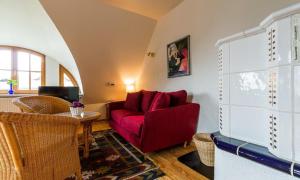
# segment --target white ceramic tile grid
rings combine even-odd
[[[300,14],[299,14],[292,16],[292,59],[294,63],[300,63]]]
[[[291,90],[292,92],[291,73],[291,65],[287,65],[285,66],[281,66],[269,69],[268,74],[268,78],[267,83],[268,81],[267,96],[267,107],[271,109],[280,111],[291,112],[292,108],[292,95]]]
[[[300,113],[300,65],[298,66],[294,66],[294,111],[298,113]]]
[[[230,102],[230,77],[227,73],[227,75],[223,75],[223,90],[222,88],[223,92],[222,90],[223,99],[222,103],[225,104],[229,104]]]
[[[260,107],[265,108],[267,105],[266,101],[267,97],[266,95],[267,89],[267,83],[268,75],[267,71],[256,71],[256,72],[234,73],[230,75],[230,103],[233,105],[238,105],[256,107]]]
[[[291,29],[292,25],[291,21],[291,17],[290,17],[274,22],[267,30],[268,50],[268,65],[271,66],[284,65],[289,64],[291,63],[292,55],[292,43],[291,45],[292,39],[292,31]]]
[[[268,57],[267,55],[268,59],[267,57],[268,65],[269,67],[274,66],[278,64],[276,60],[276,51],[275,53],[277,43],[276,42],[276,27],[274,23],[272,25],[267,28],[267,33],[266,31],[267,39],[267,46],[268,52],[267,50]]]
[[[217,57],[218,61],[218,65],[219,79],[219,104],[222,104],[223,102],[223,50],[222,45],[218,50]]]
[[[300,163],[300,114],[298,113],[294,113],[294,143],[295,161],[298,163]]]
[[[268,83],[267,98],[268,98],[267,100],[268,108],[273,108],[275,102],[276,105],[276,90],[275,88],[277,84],[276,82],[278,81],[277,78],[278,77],[277,74],[278,72],[274,69],[275,70],[270,69],[268,72]]]
[[[229,109],[229,105],[220,105],[219,108],[219,127],[221,134],[225,136],[230,137],[230,124]]]
[[[267,120],[268,122],[269,140],[268,149],[273,152],[277,151],[278,145],[278,135],[277,131],[278,119],[277,120],[278,116],[278,113],[275,113],[275,114],[271,111],[268,112],[268,116]],[[276,131],[275,128],[275,126],[276,127]]]
[[[267,119],[268,123],[269,137],[268,142],[269,140],[268,147],[269,151],[278,157],[289,160],[293,161],[293,152],[292,154],[293,145],[292,120],[292,114],[290,113],[286,113],[275,111],[270,111],[269,110]]]
[[[223,75],[219,75],[219,104],[223,104],[223,83],[224,85],[223,79]]]
[[[222,46],[222,50],[223,54],[222,52],[223,57],[222,55],[223,65],[223,74],[227,74],[229,73],[230,59],[230,48],[229,43],[224,43]]]
[[[230,42],[230,72],[234,73],[235,72],[255,71],[259,70],[263,70],[266,68],[267,64],[267,55],[266,53],[268,49],[267,44],[267,37],[265,32],[259,34]]]
[[[217,55],[218,61],[218,69],[219,75],[222,75],[223,73],[223,50],[222,46],[221,46],[218,51]]]
[[[223,75],[219,75],[219,104],[223,104],[223,83],[224,85],[223,79]]]
[[[267,147],[269,142],[268,139],[268,124],[266,120],[267,118],[267,111],[263,108],[248,107],[234,106],[232,105],[230,108],[230,127],[231,137],[234,138],[246,141],[252,143]]]

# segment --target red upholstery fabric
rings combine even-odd
[[[126,140],[136,147],[140,149],[141,149],[140,142],[141,141],[140,137],[139,137],[135,135],[129,131],[128,131],[121,126],[115,121],[111,121],[109,122],[111,127],[117,132]]]
[[[198,120],[200,107],[199,104],[191,103],[186,103],[186,99],[178,102],[184,103],[183,105],[178,105],[175,107],[161,109],[153,111],[149,111],[144,114],[145,117],[141,116],[142,112],[135,112],[123,109],[118,109],[122,107],[122,103],[115,104],[110,106],[110,104],[107,106],[113,108],[113,110],[108,109],[108,113],[112,115],[110,118],[109,122],[112,128],[116,131],[126,140],[145,153],[152,152],[156,151],[192,140],[192,136],[195,134]]]
[[[124,105],[125,109],[138,112],[140,109],[140,104],[142,95],[141,92],[136,92],[134,93],[128,93],[127,96],[126,100]]]
[[[169,94],[171,98],[170,106],[176,106],[186,104],[187,100],[187,92],[185,90],[181,90],[179,91],[171,92],[167,92],[167,94]]]
[[[129,116],[140,115],[141,113],[130,111],[125,109],[121,109],[119,110],[115,110],[111,111],[111,117],[112,119],[120,124],[121,124],[124,117]]]
[[[193,135],[195,134],[198,120],[200,105],[192,103],[187,104],[178,106],[170,108],[163,109],[146,113],[145,116],[141,138],[141,150],[144,152],[150,152],[180,144],[186,141],[190,141]]]
[[[154,111],[154,110],[166,108],[170,106],[170,95],[169,95],[166,93],[158,92],[155,96],[150,107],[149,111]]]
[[[108,105],[108,109],[111,111],[119,109],[124,109],[124,103],[126,102],[122,101],[113,101],[115,102],[110,102]]]
[[[141,109],[143,112],[147,112],[148,111],[153,100],[155,95],[158,92],[156,91],[150,91],[142,90],[142,98],[141,105]]]
[[[107,107],[107,118],[111,119],[111,112],[115,110],[122,109],[124,109],[124,103],[126,102],[122,101],[116,101],[108,103],[106,107]]]
[[[144,116],[142,115],[138,116],[128,116],[124,117],[122,121],[121,126],[128,131],[139,137],[141,133],[144,121]]]

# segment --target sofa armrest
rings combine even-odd
[[[142,143],[145,142],[142,146],[145,152],[149,151],[148,152],[152,151],[151,147],[166,147],[184,142],[185,141],[191,140],[196,131],[199,113],[200,108],[200,104],[191,103],[187,104],[158,110],[146,113],[142,133]]]
[[[125,101],[114,101],[116,102],[112,102],[108,103],[106,107],[107,119],[110,119],[111,115],[111,111],[121,109],[125,108],[124,107],[124,105]]]

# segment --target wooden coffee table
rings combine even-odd
[[[80,121],[83,126],[83,132],[84,150],[83,157],[86,158],[90,157],[89,156],[89,149],[91,141],[90,139],[93,138],[92,133],[92,124],[94,121],[99,119],[101,115],[101,113],[97,112],[85,112],[80,116],[72,116],[70,112],[63,112],[65,113],[60,113],[56,114],[56,115],[72,117],[80,120]]]

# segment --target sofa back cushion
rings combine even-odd
[[[185,90],[181,90],[179,91],[171,92],[167,92],[168,96],[169,94],[171,99],[170,102],[171,100],[170,105],[171,106],[176,106],[186,104],[187,100],[187,92]]]
[[[133,93],[128,93],[126,99],[124,106],[125,109],[137,112],[140,110],[140,104],[142,95],[141,92],[137,92]]]
[[[148,111],[154,98],[156,93],[158,92],[156,91],[150,91],[142,90],[142,96],[141,105],[141,109],[144,113]]]
[[[161,92],[157,92],[155,96],[149,109],[149,111],[154,111],[154,110],[166,108],[170,106],[170,95],[166,93]]]

